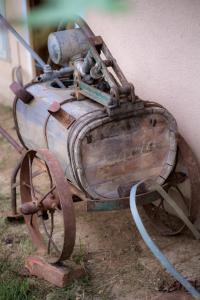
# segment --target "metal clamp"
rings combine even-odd
[[[10,88],[15,95],[25,103],[28,104],[34,99],[34,96],[30,93],[22,86],[18,82],[14,81],[10,86]]]
[[[52,103],[48,109],[48,111],[50,114],[52,116],[58,121],[65,127],[68,128],[74,123],[76,119],[68,113],[63,109],[61,107],[60,103],[59,103],[55,101],[55,102]]]

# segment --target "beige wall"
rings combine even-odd
[[[11,33],[8,33],[9,44],[10,58],[7,60],[0,59],[0,102],[11,105],[13,101],[13,93],[10,91],[9,86],[12,81],[12,72],[13,68],[20,65],[22,69],[23,81],[28,82],[32,77],[34,70],[33,71],[32,61],[29,53],[25,50],[23,46],[18,43]],[[27,9],[26,4],[26,0],[5,0],[6,17],[9,19],[13,19],[19,17],[26,17]],[[28,43],[30,39],[28,29],[26,26],[18,26],[14,25],[15,29],[20,32],[20,33]]]
[[[114,56],[118,62],[127,77],[135,86],[137,94],[144,99],[154,100],[163,104],[173,113],[177,120],[180,131],[191,145],[200,161],[200,0],[131,0],[130,10],[127,14],[111,15],[91,12],[86,19],[97,35],[102,35]]]

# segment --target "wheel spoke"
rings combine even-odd
[[[55,190],[56,186],[54,185],[43,197],[39,200],[38,204],[43,202],[45,198]]]
[[[48,165],[45,163],[47,171],[49,177],[50,183],[50,188],[54,187],[53,186],[53,182],[50,172]]]
[[[31,226],[33,226],[33,214],[31,214],[30,223]]]
[[[69,258],[73,250],[75,239],[75,220],[73,204],[71,194],[67,187],[63,170],[54,156],[46,149],[39,149],[37,152],[33,150],[28,150],[24,157],[21,165],[20,186],[22,205],[26,204],[30,205],[30,211],[29,214],[24,214],[24,218],[33,242],[38,250],[42,250],[51,257],[51,261],[58,262]],[[34,172],[34,167],[39,157],[42,157],[41,166],[42,164],[42,172],[37,168],[37,172]],[[33,181],[34,177],[43,172],[47,174]],[[34,203],[37,208],[36,210],[34,205],[32,210],[31,210]],[[30,212],[35,212],[32,215]]]
[[[50,236],[48,242],[48,253],[50,253],[50,249],[51,245],[53,232],[54,228],[54,212],[52,212],[50,213],[51,217],[51,225]]]
[[[155,219],[153,218],[157,217],[158,211],[159,211],[161,206],[163,206],[163,199],[161,199],[159,204],[160,205],[156,206],[156,209],[154,213],[153,214],[152,218]]]
[[[60,254],[60,252],[58,248],[53,240],[51,235],[50,235],[48,231],[45,223],[41,215],[42,224],[46,234],[49,240],[51,240],[51,242],[55,250]],[[49,255],[49,252],[48,253]]]
[[[32,173],[32,165],[30,155],[28,158],[29,171],[29,175],[30,185],[31,193],[32,197],[36,198],[35,197],[35,192],[33,188]]]
[[[45,195],[39,191],[35,186],[34,188],[34,192],[38,193],[39,195],[43,197]],[[27,182],[23,182],[23,185],[29,188],[30,188],[31,191],[32,187],[31,185],[26,183]],[[35,198],[37,199],[36,195]]]
[[[46,172],[43,170],[38,170],[32,173],[32,178],[34,178]]]

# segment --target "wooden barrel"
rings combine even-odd
[[[150,177],[155,179],[160,185],[164,182],[173,168],[175,163],[177,144],[176,138],[177,128],[176,122],[170,113],[165,109],[155,104],[145,102],[142,109],[113,117],[109,117],[101,105],[88,99],[78,101],[72,97],[73,87],[69,87],[65,89],[53,88],[49,82],[45,83],[30,85],[27,89],[30,93],[34,95],[34,100],[28,105],[23,103],[20,99],[16,99],[15,104],[16,120],[20,135],[26,147],[30,149],[47,148],[54,153],[60,162],[65,172],[66,177],[75,185],[85,192],[88,197],[92,199],[115,199],[121,196],[120,191],[127,185]],[[49,108],[54,101],[60,102],[63,111],[74,120],[70,126],[60,123],[59,119],[49,113]]]

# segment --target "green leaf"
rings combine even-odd
[[[125,11],[128,7],[127,0],[56,0],[58,1],[52,0],[47,0],[44,4],[36,8],[31,11],[28,17],[28,21],[31,26],[57,25],[61,20],[66,22],[71,19],[76,15],[81,15],[85,14],[88,10],[93,9],[97,9],[104,10],[112,12]]]

